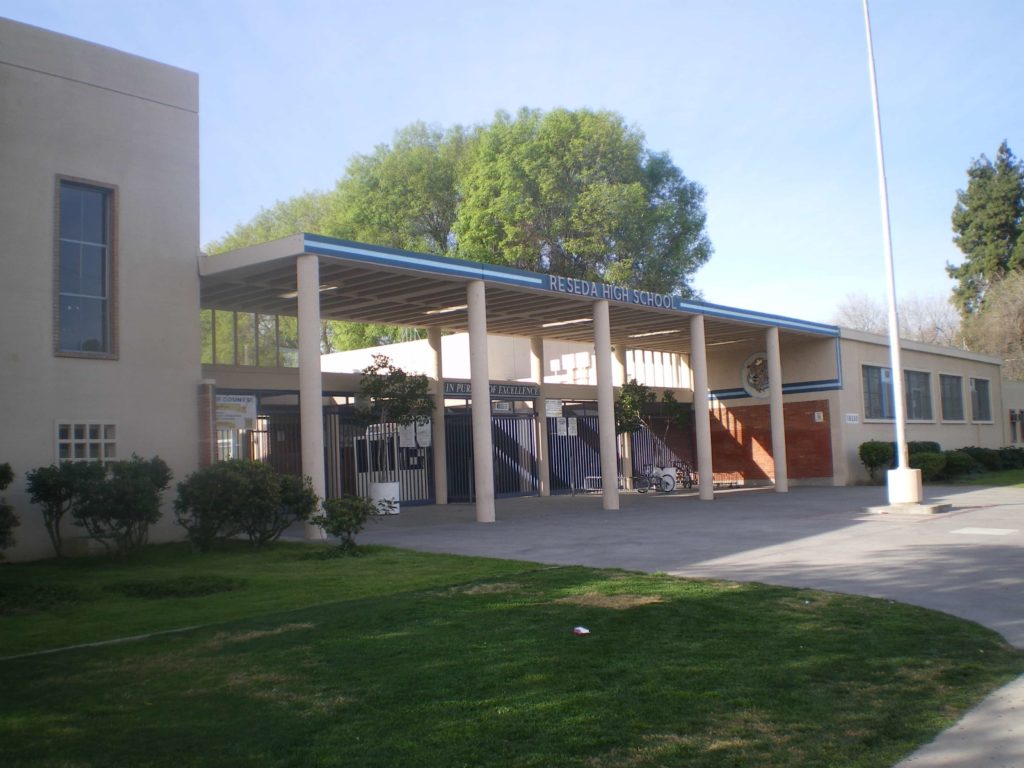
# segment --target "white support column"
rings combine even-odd
[[[690,364],[693,375],[693,403],[697,448],[698,481],[699,499],[711,501],[714,497],[714,489],[711,442],[708,380],[704,320],[703,315],[693,315],[690,322],[691,342],[691,351]]]
[[[433,394],[434,410],[431,425],[431,433],[435,495],[435,503],[441,505],[448,504],[445,416],[444,404],[445,405],[442,350],[442,337],[440,328],[432,327],[428,329],[428,343],[432,352],[433,362],[432,377],[435,383],[435,389]]]
[[[775,478],[775,491],[782,493],[788,492],[788,470],[786,448],[782,374],[779,332],[778,327],[772,327],[766,330],[766,342],[770,407],[770,418]]]
[[[546,406],[547,396],[544,381],[544,340],[542,336],[533,336],[530,340],[531,380],[539,386],[539,394],[535,403],[536,419],[536,462],[538,477],[538,492],[540,497],[546,497],[550,495],[550,472],[548,452],[548,436]]]
[[[632,459],[632,435],[624,432],[621,436],[624,485],[627,489],[632,489],[631,477],[633,472]],[[620,387],[627,382],[627,376],[626,351],[624,345],[619,345],[614,348],[613,383]]]
[[[603,505],[604,510],[619,510],[618,476],[614,408],[614,396],[612,372],[612,354],[610,330],[609,303],[603,299],[594,302],[593,309],[595,356],[598,399],[598,421]]]
[[[495,522],[495,514],[491,419],[491,404],[489,390],[488,352],[485,285],[481,279],[469,283],[467,287],[471,381],[471,409],[474,457],[474,471],[476,502],[476,518],[478,522]]]
[[[298,316],[299,406],[300,411],[301,461],[302,472],[311,478],[313,489],[321,499],[326,495],[321,366],[320,349],[319,261],[316,255],[304,254],[297,257],[296,265]],[[324,530],[307,522],[305,529],[305,538],[317,540],[325,538]]]

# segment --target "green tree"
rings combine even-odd
[[[685,178],[667,155],[647,150],[642,132],[628,126],[613,112],[557,109],[547,113],[523,109],[514,118],[499,112],[493,123],[481,132],[475,158],[462,185],[463,197],[455,227],[458,255],[475,260],[692,296],[690,277],[710,256],[712,249],[704,230],[703,188]]]
[[[344,238],[345,234],[326,231],[336,213],[338,204],[336,192],[313,191],[276,203],[270,209],[261,209],[251,221],[239,224],[227,235],[206,245],[204,250],[210,255],[246,247],[304,232],[319,233]]]
[[[1024,212],[1024,167],[1004,141],[999,147],[994,164],[984,155],[974,161],[967,172],[968,182],[966,190],[957,190],[957,202],[952,214],[954,241],[966,258],[960,265],[947,265],[948,274],[959,282],[953,291],[955,303],[963,315],[968,316],[981,311],[987,291],[992,282],[1011,272],[1024,269],[1024,239],[1021,235]]]
[[[446,130],[417,122],[396,132],[392,145],[379,145],[371,155],[357,155],[350,160],[343,177],[338,181],[336,192],[338,204],[330,219],[328,229],[351,239],[392,247],[444,255],[454,247],[453,228],[460,204],[459,184],[473,156],[476,131],[459,126]]]

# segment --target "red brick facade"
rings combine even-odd
[[[738,481],[747,483],[774,479],[769,408],[768,404],[728,407],[720,402],[713,404],[711,414],[711,438],[715,481]],[[786,403],[784,407],[788,475],[789,479],[827,478],[832,476],[831,426],[828,400]]]

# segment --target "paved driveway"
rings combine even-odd
[[[768,489],[739,489],[719,492],[713,502],[701,502],[695,494],[623,495],[619,512],[603,511],[600,496],[586,496],[498,500],[494,525],[476,524],[473,506],[406,507],[400,515],[373,522],[360,537],[360,541],[428,551],[663,572],[684,576],[754,581],[883,597],[943,611],[981,623],[999,632],[1011,643],[1024,649],[1024,490],[927,487],[928,500],[952,503],[952,512],[928,516],[864,514],[863,507],[885,504],[885,490],[877,487],[825,488],[799,487],[784,495]],[[899,768],[1024,766],[1024,677],[990,696],[955,726],[901,764]]]

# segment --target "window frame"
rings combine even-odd
[[[991,379],[973,376],[969,378],[969,389],[971,397],[971,423],[977,423],[990,424],[994,423],[993,418]],[[975,382],[985,381],[986,387],[986,402],[988,413],[987,418],[978,418],[975,405]]]
[[[70,419],[57,419],[54,423],[54,454],[56,463],[71,462],[94,462],[102,464],[119,460],[118,449],[119,428],[117,422],[106,419],[92,420]],[[68,446],[67,455],[62,455],[61,446]],[[79,447],[85,455],[77,455]]]
[[[119,242],[118,209],[119,189],[116,185],[78,177],[57,174],[54,182],[52,319],[53,355],[59,357],[110,360],[119,360],[119,317],[118,264]],[[106,250],[106,318],[107,348],[101,351],[63,349],[61,335],[61,192],[66,185],[89,188],[103,192],[106,200],[107,237]]]

